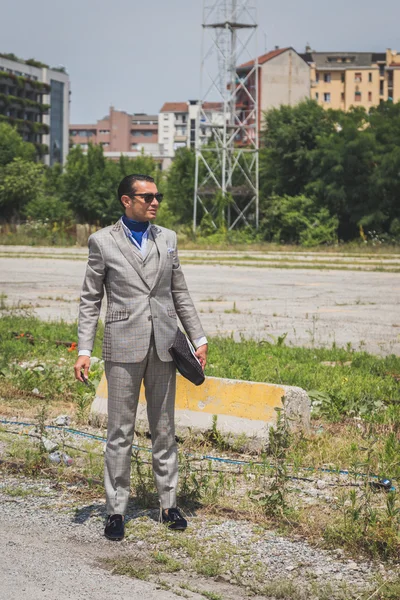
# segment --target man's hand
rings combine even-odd
[[[84,382],[84,380],[82,376],[82,370],[83,372],[84,377],[87,381],[90,365],[90,357],[86,356],[79,356],[74,366],[75,376],[76,379],[82,382]]]
[[[198,347],[195,353],[196,356],[199,360],[203,370],[203,372],[205,368],[207,363],[207,358],[208,344],[204,344],[204,345]]]

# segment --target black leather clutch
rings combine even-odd
[[[194,355],[194,350],[185,334],[178,328],[174,342],[169,349],[169,351],[180,374],[197,386],[201,385],[204,381],[205,377],[200,363]]]

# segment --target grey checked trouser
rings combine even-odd
[[[152,462],[155,481],[162,508],[175,507],[178,476],[177,448],[175,438],[174,416],[176,383],[176,368],[174,362],[162,362],[157,355],[152,335],[149,351],[144,361],[137,363],[127,363],[105,362],[105,368],[108,385],[108,421],[107,442],[105,456],[105,480],[106,506],[108,514],[126,514],[129,496],[132,446],[136,414],[141,383],[144,379],[148,418],[152,441]]]

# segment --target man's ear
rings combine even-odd
[[[125,208],[127,207],[131,199],[128,195],[123,195],[121,198],[121,200]]]

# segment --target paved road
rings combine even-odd
[[[82,527],[72,525],[69,518],[61,514],[55,517],[52,512],[34,508],[33,502],[22,502],[17,500],[15,506],[4,503],[0,523],[0,543],[1,571],[0,600],[113,600],[119,598],[126,598],[130,600],[176,600],[176,595],[148,582],[121,576],[115,576],[95,564],[100,558],[112,558],[114,549],[116,554],[120,549],[107,546],[103,539],[96,539],[88,532],[82,531]]]
[[[400,314],[399,307],[400,275],[390,272],[260,268],[249,266],[230,266],[212,263],[208,264],[188,264],[184,266],[188,284],[208,335],[233,335],[237,340],[241,336],[272,340],[285,333],[287,342],[296,345],[319,346],[336,344],[342,347],[349,343],[357,349],[361,347],[376,354],[400,353]],[[85,268],[85,249],[22,249],[12,257],[14,250],[3,246],[0,253],[0,292],[8,296],[2,301],[9,305],[31,306],[40,318],[76,320],[78,299]],[[40,252],[46,256],[53,253],[57,259],[35,257]]]

